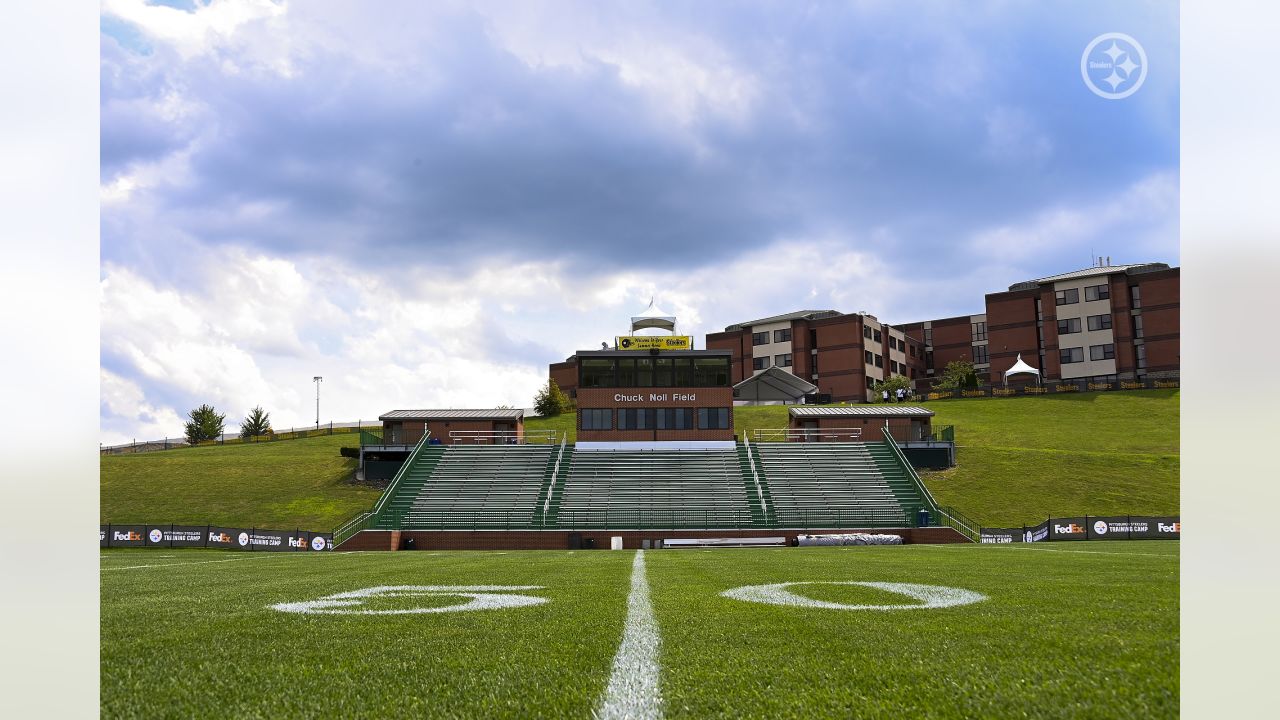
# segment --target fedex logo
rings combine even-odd
[[[118,541],[141,541],[142,537],[139,533],[132,531],[123,532],[117,531],[113,531],[113,540]]]
[[[1062,525],[1054,524],[1054,532],[1057,534],[1080,534],[1084,533],[1084,528],[1073,523],[1066,525]]]
[[[287,541],[289,547],[303,549],[307,549],[307,543],[305,539],[300,537],[297,538],[293,537],[289,537]]]
[[[1180,533],[1180,522],[1175,522],[1171,524],[1157,523],[1158,532],[1165,533]]]
[[[218,543],[230,543],[232,540],[228,534],[219,532],[218,533],[210,532],[208,536],[208,541]]]

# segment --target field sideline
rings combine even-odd
[[[1178,543],[1133,541],[1020,546],[929,546],[688,550],[242,554],[223,551],[110,550],[101,553],[101,708],[103,717],[528,716],[735,717],[1177,717],[1179,705]],[[440,611],[467,601],[475,611]],[[781,583],[818,583],[777,588],[747,588]],[[828,605],[868,605],[887,609],[844,609]]]

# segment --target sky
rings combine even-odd
[[[1093,258],[1178,265],[1179,116],[1178,5],[1166,2],[404,2],[103,0],[101,19],[101,442],[180,437],[186,413],[205,402],[226,413],[229,432],[256,405],[281,429],[315,423],[315,376],[322,376],[320,422],[368,420],[396,408],[530,406],[550,363],[613,339],[654,298],[696,342],[736,322],[802,309],[864,310],[891,324],[983,312],[983,296],[1018,282],[1090,266]],[[1095,37],[1123,32],[1141,45],[1117,88],[1081,59]],[[1103,90],[1137,89],[1124,98],[1106,98],[1085,84],[1086,73]],[[1084,60],[1103,63],[1104,40]]]

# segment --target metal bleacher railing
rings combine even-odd
[[[755,488],[762,513],[767,517],[768,513],[768,507],[765,499],[748,438],[744,430],[743,437],[743,441],[746,452],[748,463],[750,467]]]
[[[430,433],[425,431],[409,456],[401,466],[383,493],[370,511],[362,512],[333,531],[335,546],[361,530],[365,529],[377,519],[380,512],[384,510],[388,501],[393,497],[400,484],[411,469],[418,457],[429,444]]]
[[[967,517],[952,507],[939,505],[921,479],[890,432],[887,423],[884,432],[886,445],[890,448],[905,474],[915,487],[932,515],[940,522],[958,531],[975,542],[979,539],[981,524]]]
[[[861,428],[853,427],[849,428],[763,428],[754,430],[753,435],[757,441],[779,442],[800,441],[819,441],[823,440],[834,441],[856,441],[860,439],[861,433]]]

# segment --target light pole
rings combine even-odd
[[[320,384],[323,380],[323,376],[314,376],[313,381],[316,385],[316,427],[318,430],[320,419]]]

